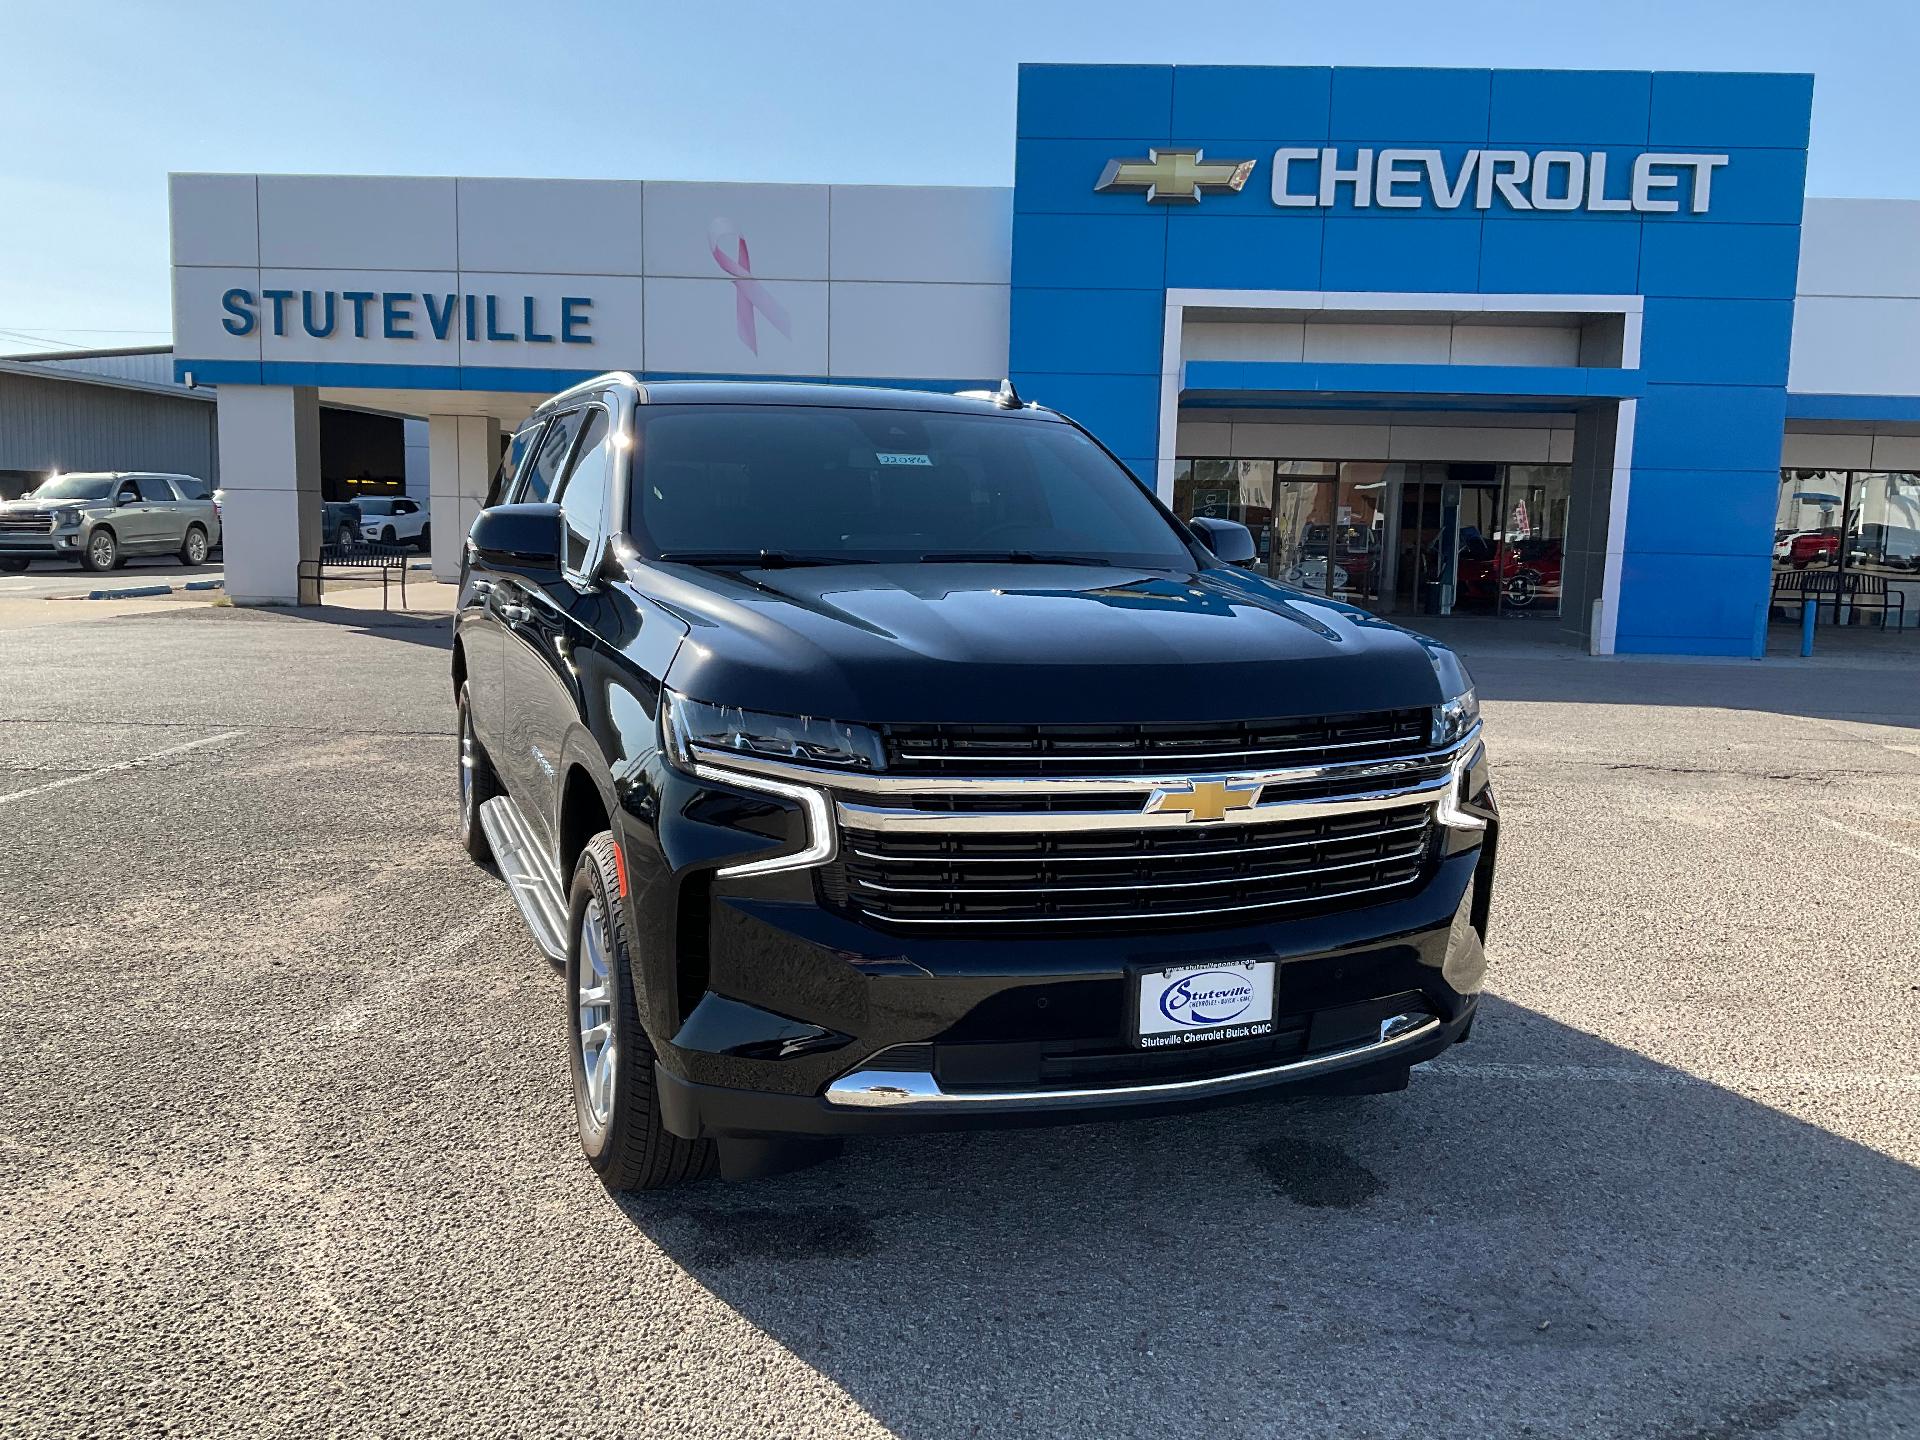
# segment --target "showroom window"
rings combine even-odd
[[[1920,625],[1920,472],[1788,469],[1781,471],[1773,543],[1773,618],[1799,620],[1803,595],[1815,599],[1822,623],[1884,625],[1894,628]]]
[[[1386,614],[1558,616],[1572,469],[1564,465],[1426,463],[1184,457],[1175,462],[1174,509],[1183,518],[1210,516],[1245,523],[1254,536],[1257,569],[1285,583]]]

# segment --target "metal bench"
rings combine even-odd
[[[322,545],[317,561],[303,561],[299,568],[299,578],[314,580],[316,604],[323,603],[324,580],[329,574],[336,578],[351,578],[377,571],[382,581],[382,609],[387,610],[390,578],[398,574],[401,603],[406,606],[406,574],[413,552],[402,547],[372,544]]]
[[[1875,572],[1823,570],[1780,571],[1775,577],[1771,597],[1773,606],[1813,603],[1817,607],[1833,607],[1837,616],[1839,606],[1846,606],[1854,614],[1864,611],[1880,611],[1882,628],[1891,623],[1896,630],[1905,629],[1905,596],[1903,591],[1889,589],[1886,576]]]

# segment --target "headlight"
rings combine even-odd
[[[78,527],[82,522],[82,512],[76,508],[61,508],[55,512],[55,527],[61,529]]]
[[[863,727],[804,717],[781,716],[688,700],[664,690],[661,717],[663,742],[670,758],[686,773],[705,779],[781,797],[798,803],[806,819],[807,843],[797,851],[720,867],[715,873],[721,877],[747,876],[814,867],[831,861],[837,850],[837,833],[827,792],[815,787],[708,762],[693,755],[692,746],[826,768],[875,770],[881,767],[882,750],[876,733]]]
[[[1472,681],[1459,657],[1449,649],[1435,645],[1428,648],[1435,667],[1443,698],[1441,703],[1434,708],[1429,743],[1435,748],[1448,748],[1470,733],[1479,720],[1479,707]]]
[[[683,769],[695,764],[692,745],[814,767],[847,770],[877,771],[884,766],[883,750],[878,734],[867,727],[809,717],[779,715],[693,701],[666,691],[661,719],[668,752]]]

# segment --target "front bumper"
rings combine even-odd
[[[694,780],[657,761],[626,795],[619,823],[630,875],[629,922],[638,943],[643,1020],[657,1051],[656,1083],[667,1128],[684,1136],[842,1135],[1046,1123],[1194,1108],[1280,1091],[1400,1089],[1409,1066],[1428,1060],[1468,1033],[1486,967],[1484,943],[1499,824],[1482,756],[1458,791],[1471,813],[1436,825],[1420,880],[1375,903],[1182,925],[900,928],[825,902],[814,871],[723,877],[755,838],[792,849],[806,836],[805,820],[790,801]],[[1139,1049],[1132,1033],[1141,972],[1249,959],[1277,962],[1272,1033],[1165,1049]]]
[[[77,527],[50,532],[40,531],[0,532],[0,554],[12,557],[52,558],[78,556],[82,551],[83,532]]]
[[[924,1072],[895,1073],[859,1070],[835,1083],[824,1096],[792,1095],[697,1083],[657,1064],[656,1087],[667,1128],[686,1137],[762,1138],[786,1135],[831,1136],[891,1134],[978,1128],[1009,1128],[1177,1113],[1242,1102],[1282,1088],[1290,1093],[1364,1093],[1401,1088],[1407,1068],[1431,1059],[1467,1035],[1476,1006],[1470,997],[1454,1021],[1395,1011],[1372,1040],[1249,1069],[1229,1069],[1207,1076],[1037,1090],[941,1090],[936,1078]]]

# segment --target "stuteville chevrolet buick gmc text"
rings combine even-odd
[[[1016,398],[744,383],[647,384],[610,374],[546,401],[519,432],[469,536],[453,652],[464,844],[497,863],[541,949],[566,970],[569,1058],[585,1154],[611,1188],[660,1187],[709,1172],[747,1177],[813,1159],[846,1135],[1085,1118],[1308,1090],[1389,1091],[1472,1027],[1498,828],[1473,688],[1452,651],[1359,611],[1237,569],[1254,551],[1244,526],[1203,519],[1185,527],[1078,425]]]

